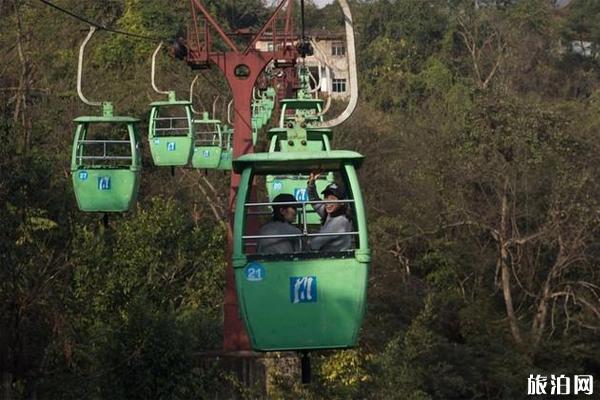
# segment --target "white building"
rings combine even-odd
[[[314,55],[306,57],[306,64],[316,80],[321,82],[319,92],[326,95],[330,95],[335,99],[344,99],[350,96],[348,79],[349,75],[345,36],[336,34],[326,33],[311,36],[314,49]],[[256,44],[256,49],[263,51],[273,51],[273,42],[266,40],[259,40]]]

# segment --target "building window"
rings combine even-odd
[[[332,89],[334,93],[341,93],[346,92],[346,79],[333,79],[332,82]]]
[[[344,43],[342,42],[336,42],[332,43],[332,56],[345,56],[346,52],[346,48]]]

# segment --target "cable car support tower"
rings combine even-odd
[[[281,74],[284,87],[279,93],[279,97],[290,92],[291,85],[297,85],[296,68],[297,60],[310,52],[310,43],[303,33],[299,39],[294,33],[292,11],[295,0],[280,0],[267,21],[249,41],[245,48],[240,49],[235,40],[236,33],[228,35],[200,0],[190,0],[192,23],[188,30],[187,39],[176,42],[173,49],[174,56],[185,60],[192,69],[197,70],[218,67],[226,78],[233,96],[234,105],[233,122],[234,129],[233,142],[233,159],[254,152],[252,138],[251,109],[253,98],[253,90],[267,66],[272,62],[275,68],[289,73]],[[233,268],[231,264],[233,221],[236,198],[241,176],[232,171],[229,194],[228,211],[228,266],[226,272],[226,285],[224,297],[224,331],[223,352],[244,354],[250,350],[250,344],[239,314]],[[339,0],[345,19],[349,65],[350,69],[349,79],[351,98],[347,108],[337,118],[320,123],[323,128],[332,128],[344,122],[352,113],[357,103],[358,92],[354,38],[351,13],[346,0]],[[273,50],[263,51],[256,49],[257,41],[267,38],[273,45]],[[214,44],[215,34],[221,43],[219,48]],[[220,50],[224,44],[226,50]]]

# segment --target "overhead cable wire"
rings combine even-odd
[[[86,23],[99,29],[114,33],[132,37],[142,39],[154,41],[160,41],[165,40],[162,38],[149,36],[133,33],[111,28],[91,20],[86,17],[81,16],[59,6],[47,0],[39,0],[40,2],[74,18]]]

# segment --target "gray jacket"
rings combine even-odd
[[[281,238],[271,238],[259,239],[258,242],[257,253],[262,254],[287,254],[299,251],[300,245],[301,237],[291,238],[283,237]],[[301,235],[302,233],[298,228],[288,223],[280,221],[271,221],[262,226],[259,232],[259,235]]]
[[[309,245],[311,250],[326,252],[334,252],[353,249],[353,237],[350,235],[332,235],[330,236],[322,236],[310,238]],[[352,224],[345,214],[332,217],[326,214],[325,208],[325,204],[313,204],[313,207],[321,218],[327,217],[320,230],[319,233],[340,233],[352,231]],[[307,185],[308,196],[310,201],[320,201],[321,199],[317,192],[316,185],[314,183]]]

